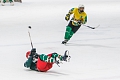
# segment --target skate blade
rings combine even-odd
[[[3,3],[0,5],[5,6],[5,4]]]
[[[71,55],[70,57],[69,52],[70,51],[66,50],[65,53],[68,57],[67,56],[66,62],[70,62]]]

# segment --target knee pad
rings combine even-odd
[[[66,29],[66,31],[70,32],[72,29],[71,27],[67,26]]]

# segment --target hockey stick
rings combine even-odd
[[[81,24],[81,21],[80,24],[89,28],[94,29],[99,27],[101,25],[99,25],[95,27],[88,26],[84,24]],[[75,23],[79,23],[79,21],[71,20],[71,21]]]
[[[29,30],[28,28],[28,32],[29,36],[32,49],[33,49],[33,45],[30,33],[29,29],[31,29],[31,26],[28,26]]]
[[[83,24],[83,26],[85,26],[89,28],[94,29],[98,28],[100,25],[99,25],[95,27],[88,26]]]

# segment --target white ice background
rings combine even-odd
[[[6,2],[6,6],[0,6],[0,80],[120,80],[120,0],[23,0],[23,3],[19,3],[15,2],[15,6],[10,6],[10,4]],[[37,52],[41,54],[42,53],[47,54],[52,52],[56,52],[60,54],[63,54],[65,50],[69,50],[71,57],[71,61],[67,63],[65,62],[58,67],[55,63],[53,67],[53,68],[47,72],[40,72],[32,71],[23,67],[23,63],[27,60],[26,59],[25,55],[27,51],[31,49],[30,40],[29,41],[28,30],[28,26],[31,26],[32,28],[30,31],[34,47],[37,48]],[[68,23],[68,22],[64,20],[65,15],[66,15],[70,8],[76,7],[80,4],[84,4],[85,6],[85,12],[87,13],[88,17],[88,21],[86,25],[95,26],[100,25],[101,26],[93,30],[84,26],[81,26],[81,27],[78,31],[71,39],[66,46],[61,44],[61,41],[64,40],[64,36],[65,28]]]

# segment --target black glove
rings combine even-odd
[[[31,56],[32,56],[36,54],[36,48],[35,48],[31,49],[30,57]]]
[[[78,21],[78,24],[81,25],[83,23],[80,21]]]
[[[67,22],[70,18],[70,14],[66,14],[65,19]]]

